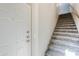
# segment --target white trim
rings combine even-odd
[[[39,43],[38,38],[38,31],[39,33],[38,28],[39,30],[38,26],[39,22],[38,24],[39,20],[39,6],[38,5],[40,4],[32,4],[32,56],[40,54],[39,53],[39,51],[38,47],[39,49],[38,45],[39,47],[38,43],[39,45],[38,41]]]

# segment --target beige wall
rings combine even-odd
[[[33,52],[32,50],[33,55],[44,55],[44,54],[46,50],[48,45],[51,38],[51,36],[53,32],[56,25],[58,16],[57,15],[56,4],[34,4],[32,5],[33,9],[32,7],[33,14],[32,12],[33,16],[32,19],[33,17],[33,24],[32,22],[33,26],[31,27],[35,27],[34,28],[32,32],[33,32],[32,35],[32,39],[33,37],[32,42],[33,40],[32,44],[33,46],[32,48]]]
[[[79,14],[79,4],[77,3],[72,3],[71,6],[72,8],[71,9],[72,13],[71,11],[73,17],[78,30],[79,33],[79,16],[78,18]],[[77,17],[77,15],[78,15],[78,16]]]

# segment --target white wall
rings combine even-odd
[[[57,13],[62,14],[69,13],[70,11],[70,7],[69,3],[58,3],[57,6],[59,10],[59,12]]]
[[[71,12],[73,17],[78,30],[79,33],[79,16],[78,18],[79,14],[79,4],[77,3],[72,3],[71,6]],[[78,15],[78,16],[77,17],[77,15]]]
[[[57,9],[56,9],[56,4],[33,4],[32,6],[33,6],[32,11],[34,12],[32,14],[33,14],[33,23],[32,24],[33,24],[33,26],[35,29],[33,29],[33,31],[32,31],[33,33],[32,34],[33,34],[33,37],[32,38],[33,38],[33,42],[32,42],[33,47],[32,48],[33,48],[33,51],[32,51],[33,55],[44,55],[45,52],[48,46],[49,42],[51,38],[51,36],[55,28],[57,21],[58,16],[57,16]],[[34,32],[35,31],[35,32]]]

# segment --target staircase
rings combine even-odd
[[[62,15],[61,16],[60,14],[57,25],[56,26],[55,30],[53,34],[49,45],[48,44],[48,48],[45,54],[45,56],[78,56],[79,54],[79,34],[77,30],[76,26],[72,17],[70,13]]]

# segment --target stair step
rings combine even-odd
[[[48,53],[47,51],[46,56],[63,56],[64,54],[60,52],[54,50],[50,51],[52,50],[48,50]]]
[[[75,37],[79,38],[79,34],[77,33],[73,34],[75,33],[71,33],[63,32],[54,32],[53,35],[55,35],[59,36],[57,35],[62,36],[66,36]]]
[[[77,31],[77,29],[75,28],[69,28],[71,29],[67,28],[58,28],[60,29],[55,29],[55,31]]]
[[[75,29],[55,29],[55,32],[69,32],[73,33],[77,33],[79,32]]]
[[[49,48],[49,50],[54,50],[58,51],[62,53],[64,53],[64,51],[65,49],[60,47],[57,45],[50,45]]]
[[[58,21],[58,23],[74,23],[74,21],[66,21],[62,20],[64,21]]]
[[[59,44],[69,46],[76,48],[78,48],[79,50],[79,44],[75,43],[68,41],[70,42],[63,40],[52,40],[51,42],[54,44]]]
[[[75,43],[79,43],[79,38],[67,37],[60,36],[56,36],[51,38],[53,40],[59,40],[70,41],[74,43],[77,42]]]
[[[75,43],[79,43],[79,40],[77,39],[73,39],[61,38],[56,38],[54,37],[50,40],[61,40],[62,42],[62,40]]]
[[[71,18],[62,18],[57,20],[61,21],[64,20],[66,21],[70,21],[69,20],[73,21],[73,19]]]
[[[77,53],[78,51],[79,53],[79,48],[75,48],[71,46],[61,45],[53,44],[55,45],[51,44],[49,47],[50,50],[53,50],[54,48],[59,51],[60,51],[65,54],[66,49],[67,50],[72,51]]]
[[[74,24],[58,24],[56,25],[67,26],[77,26]]]
[[[65,24],[61,23],[59,24],[59,23],[57,25],[74,25],[76,24],[71,24],[63,23]]]
[[[54,35],[53,34],[52,39],[53,39],[57,40],[55,39],[63,40],[72,41],[70,40],[75,41],[77,42],[78,41],[79,43],[79,38],[75,37],[65,36],[60,36]]]
[[[77,33],[77,31],[54,31],[57,32],[64,32],[73,33]]]
[[[58,25],[55,27],[74,27],[75,26],[76,28],[76,25]]]
[[[56,27],[72,27],[77,25],[56,25]]]
[[[67,23],[69,22],[65,23],[62,22],[57,24],[75,24],[73,23]]]
[[[64,21],[73,22],[75,21],[67,18],[63,18],[65,19],[60,19],[57,21]]]
[[[57,20],[59,21],[75,21],[70,18],[65,18],[63,19],[64,18]]]
[[[63,19],[72,20],[72,17],[71,16],[69,17],[70,16],[64,17],[59,16],[59,20],[65,20]]]
[[[75,23],[75,22],[71,20],[72,21],[66,21],[62,20],[64,21],[56,21],[59,23]]]
[[[70,27],[66,26],[67,27],[63,26],[65,27],[57,26],[56,29],[59,28],[77,28],[75,26],[71,27],[70,25]]]
[[[74,23],[74,21],[69,22],[71,21],[58,21],[58,23]]]
[[[76,29],[76,27],[75,26],[71,27],[67,27],[63,26],[65,27],[57,26],[56,29]]]
[[[77,31],[77,29],[75,28],[69,28],[71,29],[66,28],[62,28],[56,29],[55,27],[55,31],[69,31],[67,30],[72,31]]]

